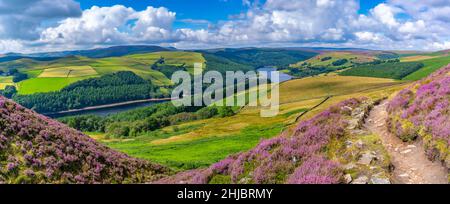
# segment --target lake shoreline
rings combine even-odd
[[[173,98],[155,98],[151,99],[147,99],[130,101],[102,105],[86,107],[85,108],[75,109],[64,111],[49,113],[43,113],[41,114],[50,117],[54,117],[60,115],[73,115],[71,114],[77,115],[77,113],[80,113],[80,116],[83,112],[96,111],[106,109],[120,108],[121,107],[137,105],[147,103],[154,103],[165,102],[170,101],[175,99]]]

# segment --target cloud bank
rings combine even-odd
[[[248,7],[247,11],[215,24],[195,19],[178,19],[182,22],[196,24],[200,22],[208,24],[208,29],[174,28],[174,23],[177,19],[176,14],[164,7],[156,8],[150,6],[143,10],[138,11],[132,8],[119,5],[108,7],[94,7],[82,11],[78,3],[72,0],[0,0],[0,52],[31,52],[89,48],[103,46],[125,44],[156,44],[173,46],[181,48],[193,48],[253,46],[328,46],[402,50],[429,50],[450,49],[450,38],[447,32],[450,28],[450,0],[430,0],[426,1],[416,0],[389,0],[374,7],[366,14],[360,14],[360,0],[275,0],[257,1],[244,0],[243,3]]]

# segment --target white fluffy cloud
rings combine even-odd
[[[80,16],[81,12],[80,5],[73,0],[0,0],[0,39],[27,40],[34,40],[38,38],[40,34],[42,25],[49,22],[63,18]]]
[[[149,7],[145,10],[139,11],[119,5],[111,7],[97,7],[95,6],[90,9],[84,10],[80,18],[69,18],[60,22],[58,26],[45,29],[42,33],[40,41],[51,44],[80,44],[84,45],[95,44],[115,44],[141,42],[160,42],[172,40],[172,25],[175,18],[175,13],[169,11],[165,8],[157,8]]]
[[[221,44],[225,43],[234,44],[252,44],[272,42],[280,43],[283,42],[294,42],[299,43],[303,42],[320,41],[326,42],[335,41],[344,41],[347,37],[347,23],[353,18],[357,17],[358,6],[357,2],[353,0],[307,0],[303,1],[289,0],[282,1],[276,0],[268,0],[260,6],[254,6],[242,17],[238,19],[227,21],[217,26],[216,30],[210,30],[206,34],[204,30],[196,31],[184,30],[183,32],[191,39],[195,40],[197,35],[200,42]]]
[[[41,49],[46,50],[60,50],[120,44],[137,44],[146,43],[172,45],[185,48],[240,46],[298,45],[321,46],[345,46],[382,49],[445,49],[449,47],[450,38],[447,32],[450,28],[450,0],[389,0],[374,7],[366,14],[359,14],[359,0],[268,0],[264,1],[254,0],[244,0],[243,3],[249,7],[247,11],[216,24],[208,23],[208,29],[172,28],[176,18],[176,14],[163,7],[159,8],[150,7],[140,11],[120,5],[109,7],[93,7],[81,12],[78,4],[72,0],[17,0],[13,2],[6,0],[0,0],[0,53],[9,50],[24,50],[33,51]],[[195,18],[184,22],[199,23]],[[25,11],[18,15],[12,15],[19,11]]]

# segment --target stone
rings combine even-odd
[[[371,183],[374,184],[391,184],[390,180],[388,179],[390,178],[382,177],[372,177],[370,180]]]
[[[354,163],[348,163],[350,164],[345,164],[347,165],[343,166],[345,170],[351,170],[357,167],[356,166]]]
[[[251,178],[250,178],[244,177],[246,178],[242,178],[239,182],[239,184],[249,184],[251,180]]]
[[[351,183],[353,179],[352,178],[350,174],[346,174],[344,177],[344,180],[346,184],[347,184]]]
[[[350,121],[349,119],[349,124],[347,128],[347,129],[352,130],[357,129],[359,126],[359,120],[355,119],[351,119]]]
[[[365,152],[367,153],[364,153],[358,161],[358,164],[369,165],[370,165],[372,161],[376,158],[376,156],[370,152]]]
[[[362,140],[358,140],[357,142],[356,140],[356,147],[360,149],[364,147],[364,142]]]
[[[345,142],[346,148],[350,148],[353,144],[353,142],[351,141],[347,141]]]
[[[410,149],[408,149],[403,151],[402,150],[401,154],[407,154],[413,151]]]
[[[411,148],[416,148],[416,146],[414,145],[408,145],[407,148],[413,149]]]
[[[404,174],[400,174],[399,177],[409,177],[409,175],[405,173]]]
[[[353,184],[367,184],[369,180],[370,179],[366,176],[361,176],[351,182]]]
[[[348,106],[343,106],[345,107],[340,108],[345,111],[351,112],[354,110],[352,108]]]

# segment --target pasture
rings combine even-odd
[[[143,78],[147,80],[151,80],[154,85],[161,86],[173,85],[169,78],[159,71],[151,69],[151,66],[162,57],[167,65],[179,66],[184,65],[188,70],[192,72],[194,63],[206,63],[202,54],[193,52],[177,52],[160,52],[140,54],[136,54],[119,57],[97,58],[91,58],[75,56],[63,58],[51,61],[37,61],[29,59],[22,59],[4,63],[0,63],[0,66],[11,68],[16,68],[21,72],[27,74],[29,79],[19,83],[19,94],[30,94],[44,92],[57,91],[70,84],[76,81],[84,79],[87,77],[94,77],[121,71],[131,71]],[[1,82],[0,88],[10,84]]]
[[[6,89],[4,88],[7,86],[14,85],[13,80],[12,82],[12,77],[10,76],[6,77],[0,76],[0,90]]]
[[[410,62],[421,61],[425,60],[432,59],[439,57],[439,56],[423,55],[414,55],[416,56],[411,56],[403,57],[400,59],[402,63],[403,62]]]
[[[79,77],[65,78],[57,77],[55,78],[34,78],[19,82],[17,85],[19,94],[24,95],[38,93],[43,93],[47,92],[58,91],[65,87],[66,86],[77,81],[89,78],[90,77]]]
[[[441,68],[449,64],[450,64],[450,56],[442,56],[444,57],[439,57],[425,60],[421,61],[424,65],[424,67],[415,72],[414,72],[407,76],[403,78],[403,80],[414,81],[419,80],[426,77],[440,68]]]
[[[67,66],[65,67],[61,67],[44,69],[42,73],[37,77],[42,78],[71,78],[78,77],[93,76],[97,75],[97,73],[92,67],[88,66]]]

